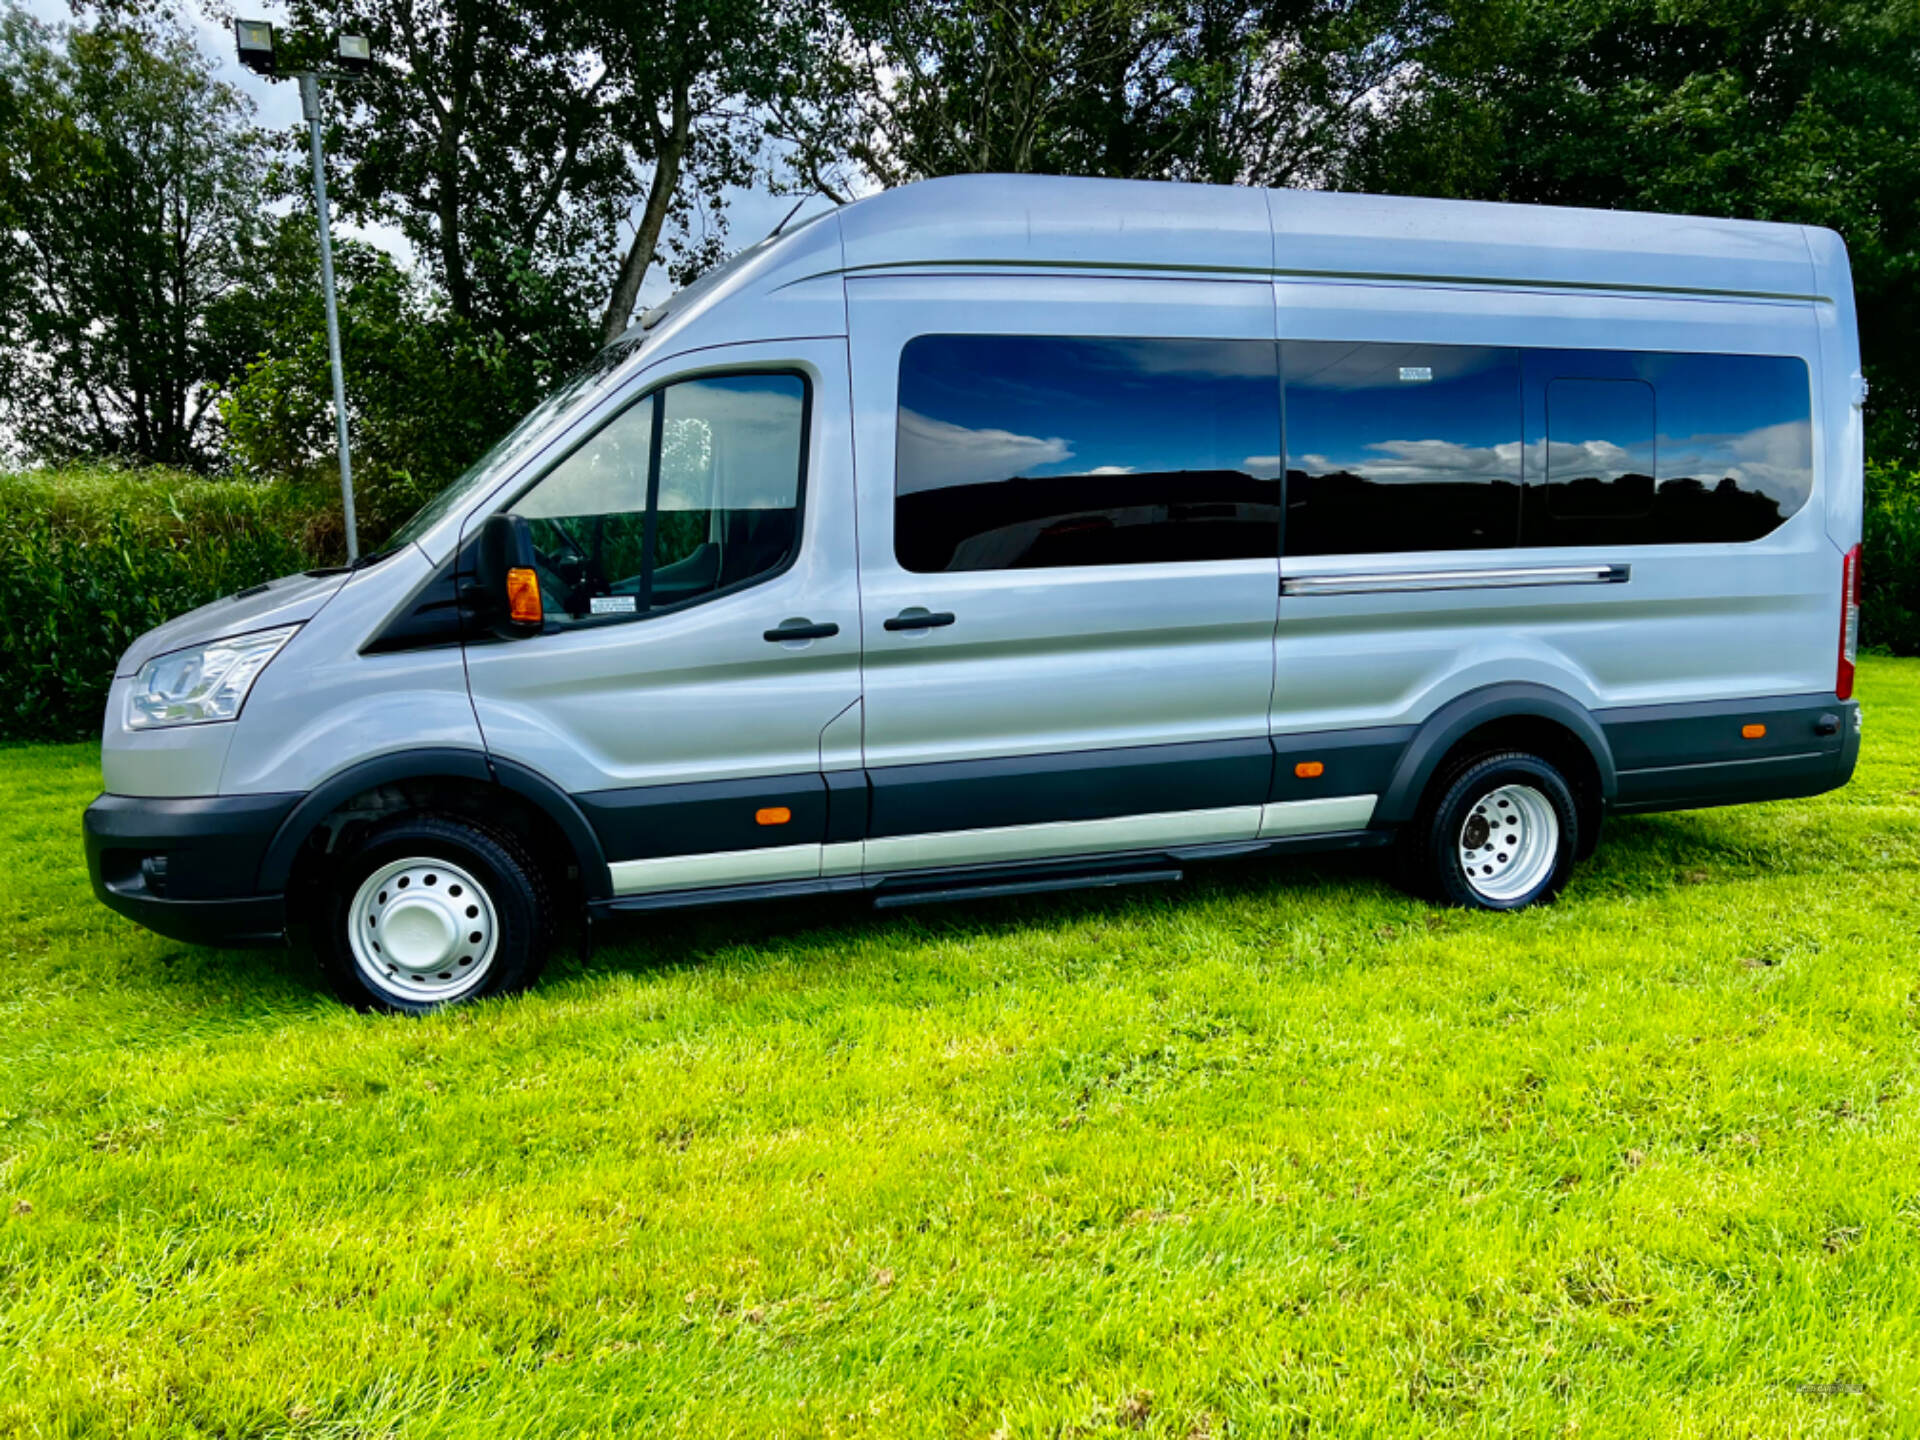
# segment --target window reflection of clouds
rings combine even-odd
[[[1811,493],[1811,420],[1795,420],[1760,426],[1743,432],[1679,435],[1660,434],[1656,441],[1657,474],[1662,482],[1692,477],[1710,485],[1729,477],[1745,489],[1760,491],[1779,501],[1785,514],[1801,508]]]
[[[1526,543],[1551,545],[1701,543],[1742,543],[1767,534],[1804,506],[1812,491],[1811,403],[1806,365],[1797,358],[1660,352],[1528,351],[1529,431]],[[1649,402],[1637,411],[1604,402],[1636,388],[1624,381],[1648,387]]]
[[[1279,397],[1277,351],[1272,341],[949,335],[916,337],[903,348],[900,364],[896,448],[895,555],[907,569],[922,572],[1277,557],[1279,534]]]
[[[1306,555],[1488,548],[1514,543],[1522,468],[1520,352],[1502,347],[1288,341],[1282,347],[1286,397],[1287,553]]]
[[[1519,481],[1521,463],[1518,352],[1502,348],[1289,341],[1285,346],[1289,464],[1312,475],[1344,473],[1379,483]],[[1401,369],[1431,372],[1430,380],[1401,380]]]
[[[990,482],[1038,472],[1073,458],[1073,448],[1060,436],[1041,438],[990,426],[972,428],[947,420],[936,419],[903,406],[899,414],[897,443],[900,450],[898,494]]]
[[[1278,436],[1273,417],[1277,361],[1271,342],[954,335],[916,337],[903,350],[899,393],[898,490],[902,494],[1023,477],[1089,476],[1220,469],[1257,470],[1249,462],[1267,456],[1266,479],[1279,473],[1267,449]]]

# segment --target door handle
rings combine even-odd
[[[787,623],[764,632],[763,637],[766,641],[777,643],[804,641],[835,636],[840,632],[837,623],[815,623],[804,621]]]
[[[906,631],[945,627],[954,624],[956,617],[952,612],[931,612],[915,608],[885,620],[882,627],[888,631]]]

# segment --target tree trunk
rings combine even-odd
[[[673,123],[668,135],[657,137],[654,174],[638,229],[621,262],[601,325],[601,344],[612,344],[629,326],[645,275],[653,262],[666,215],[676,189],[687,146],[690,118],[687,95],[684,89],[675,93]]]

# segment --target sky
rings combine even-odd
[[[301,123],[298,87],[293,80],[275,80],[241,68],[236,58],[231,30],[190,4],[175,4],[174,9],[195,34],[202,51],[218,62],[217,75],[254,101],[259,122],[270,129],[283,129]],[[794,206],[795,197],[772,194],[764,188],[728,190],[729,251],[739,250],[768,234]],[[351,225],[335,220],[334,231],[375,244],[410,266],[414,260],[412,249],[396,228],[384,225]],[[673,288],[661,265],[652,267],[641,290],[641,310],[666,298]],[[66,0],[26,0],[25,8],[38,19],[51,22],[72,22],[73,14]],[[245,17],[284,22],[284,11],[277,5],[267,4],[242,10]],[[799,219],[832,206],[828,200],[810,196],[795,218]],[[630,238],[637,211],[625,234]]]

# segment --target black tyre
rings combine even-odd
[[[537,978],[551,943],[551,904],[539,869],[512,836],[440,816],[414,813],[384,823],[360,837],[334,867],[314,921],[314,944],[330,982],[341,999],[359,1008],[417,1014],[482,997],[526,988]]]
[[[1402,840],[1402,875],[1408,888],[1428,899],[1466,908],[1514,910],[1554,900],[1567,881],[1580,845],[1580,821],[1572,790],[1562,773],[1544,758],[1522,752],[1504,752],[1479,757],[1446,773],[1436,783],[1430,800]]]

